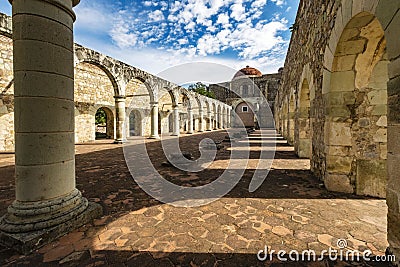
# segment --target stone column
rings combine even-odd
[[[208,111],[207,118],[208,116],[209,124],[207,125],[207,129],[205,130],[209,131],[212,131],[212,112],[210,111]]]
[[[16,200],[8,207],[8,213],[0,219],[0,242],[23,253],[27,253],[88,222],[94,217],[101,215],[101,207],[87,201],[75,187],[74,116],[74,80],[73,57],[73,23],[76,18],[71,6],[78,4],[79,0],[74,1],[40,0],[12,0],[13,17],[14,85],[15,95],[14,103],[15,111],[15,182]]]
[[[152,139],[156,139],[160,138],[158,132],[159,131],[158,126],[158,102],[152,102],[151,105],[151,133],[150,138]]]
[[[126,100],[125,96],[114,96],[115,100],[116,116],[116,138],[114,142],[116,144],[121,144],[125,142],[126,142],[126,128],[125,130],[126,115],[125,104]]]
[[[179,113],[179,106],[177,105],[173,107],[173,131],[172,136],[179,136],[180,134],[180,130]]]
[[[204,117],[204,113],[202,109],[200,108],[199,112],[199,116],[200,124],[199,132],[204,132],[205,128],[204,121],[205,123]]]
[[[194,133],[193,132],[193,110],[190,108],[188,108],[188,129],[187,133],[190,134]]]
[[[231,126],[231,112],[229,108],[227,110],[227,128],[230,128]]]
[[[215,128],[216,130],[221,128],[221,124],[219,123],[221,123],[220,118],[220,112],[217,112],[215,122]]]

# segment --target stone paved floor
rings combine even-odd
[[[369,249],[376,255],[383,255],[386,248],[386,204],[384,200],[327,192],[309,170],[309,160],[296,158],[291,146],[280,138],[277,143],[277,149],[272,168],[266,180],[256,192],[249,193],[248,188],[260,152],[259,131],[250,136],[251,144],[250,160],[242,179],[228,195],[207,205],[193,208],[180,208],[161,203],[148,196],[132,179],[124,160],[122,146],[103,142],[76,146],[76,166],[77,186],[89,200],[100,203],[104,210],[104,216],[94,221],[27,256],[23,256],[0,246],[0,266],[42,265],[87,266],[271,266],[370,266],[364,263],[329,261],[310,263],[281,263],[275,258],[271,261],[259,262],[255,254],[266,246],[274,250],[299,250],[312,249],[319,253],[325,249],[337,247],[337,239],[345,239],[349,249],[365,250]],[[216,161],[204,171],[197,173],[188,173],[161,164],[166,158],[160,154],[161,146],[159,141],[146,140],[149,155],[158,171],[167,179],[177,184],[188,186],[204,185],[216,179],[225,169],[231,152],[229,143],[223,143],[224,148],[218,151]],[[0,154],[0,215],[4,213],[14,197],[13,184],[14,158],[12,154]],[[195,157],[199,157],[198,143],[205,136],[221,142],[227,133],[219,131],[207,133],[181,136],[180,143],[182,150],[191,151]],[[374,266],[388,266],[384,265],[370,264]]]

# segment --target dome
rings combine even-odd
[[[237,72],[236,73],[233,78],[234,79],[243,76],[254,76],[258,77],[262,76],[262,73],[257,69],[249,66],[245,66],[247,67],[243,68]]]

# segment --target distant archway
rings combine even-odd
[[[299,97],[299,103],[297,112],[298,128],[298,142],[295,142],[295,149],[298,156],[302,158],[311,158],[311,139],[310,134],[311,130],[310,123],[310,88],[308,80],[304,79],[300,88]]]
[[[142,120],[140,112],[137,110],[132,110],[129,115],[129,136],[141,136],[142,134]]]
[[[256,120],[252,105],[251,104],[244,101],[243,101],[239,103],[238,103],[235,108],[235,112],[237,116],[235,116],[235,123],[234,127],[238,127],[255,128],[256,126]]]
[[[95,118],[95,135],[96,140],[103,139],[114,139],[114,118],[113,113],[109,108],[105,107],[101,107],[96,111]]]

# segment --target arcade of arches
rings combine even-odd
[[[386,198],[388,209],[388,234],[389,250],[400,256],[400,215],[399,211],[400,195],[400,177],[394,168],[400,161],[399,137],[400,133],[399,107],[400,77],[400,42],[398,37],[400,26],[399,2],[371,0],[361,1],[349,0],[324,2],[320,1],[301,1],[282,77],[282,85],[275,103],[275,118],[278,131],[290,142],[294,144],[297,156],[311,159],[311,170],[324,184],[327,190],[381,198]],[[316,28],[310,27],[310,23],[318,23]],[[323,14],[327,17],[323,21],[319,14]]]
[[[81,251],[93,246],[106,253],[110,246],[122,251],[131,250],[148,253],[135,264],[147,261],[155,262],[164,256],[153,253],[167,251],[192,245],[190,253],[217,251],[212,257],[215,262],[228,261],[231,253],[252,253],[265,247],[260,238],[285,249],[319,249],[321,244],[331,246],[334,236],[347,232],[350,246],[358,248],[367,247],[375,252],[395,255],[398,265],[400,257],[400,173],[395,169],[400,161],[400,2],[383,0],[331,0],[301,1],[279,88],[274,104],[275,128],[287,141],[277,137],[273,129],[266,132],[269,140],[273,139],[278,147],[271,176],[255,194],[236,192],[205,207],[174,209],[152,200],[142,204],[146,194],[138,188],[133,189],[121,188],[114,192],[105,192],[104,188],[116,183],[109,177],[90,177],[96,182],[80,180],[87,188],[106,185],[98,190],[108,195],[102,206],[111,213],[130,205],[143,205],[127,211],[110,223],[110,215],[89,223],[103,214],[96,196],[88,201],[77,187],[75,177],[75,148],[80,151],[91,150],[82,144],[95,143],[96,135],[111,139],[118,144],[136,136],[150,137],[149,144],[154,146],[153,155],[158,155],[157,140],[161,135],[176,136],[188,133],[185,137],[198,143],[201,135],[222,140],[231,124],[231,107],[221,102],[196,94],[167,81],[92,50],[72,43],[72,30],[75,17],[72,9],[79,1],[34,0],[32,5],[26,5],[24,0],[13,0],[13,18],[2,15],[0,19],[0,90],[0,152],[15,151],[15,195],[7,210],[0,223],[0,243],[26,253],[49,242],[55,241],[34,253],[45,254],[43,261],[57,260],[59,264],[76,259],[83,260],[86,254]],[[85,155],[106,165],[121,153],[119,145],[107,143],[101,152],[92,150]],[[212,174],[225,170],[228,152],[231,147],[219,153],[217,162],[198,184],[204,183]],[[196,173],[179,173],[167,169],[168,178],[179,178],[184,186],[198,178]],[[88,176],[105,171],[98,163],[82,161],[89,166],[80,167]],[[248,137],[255,152],[265,132]],[[115,172],[112,178],[119,182],[127,177],[114,166],[106,170]],[[195,265],[205,255],[197,254],[186,265]],[[325,188],[312,185],[313,178],[319,179]],[[330,212],[340,214],[346,219],[330,218]],[[62,238],[57,238],[87,223],[84,227]],[[235,107],[246,113],[245,103]],[[97,254],[90,249],[90,256],[95,262]],[[143,231],[126,226],[132,222]],[[19,256],[10,256],[11,265]],[[387,204],[387,226],[380,223],[385,220]],[[177,264],[168,258],[168,266]],[[21,259],[34,262],[36,257]],[[281,189],[270,192],[275,185]],[[119,206],[110,207],[114,200]],[[72,244],[74,238],[81,244]],[[116,259],[110,256],[108,264]],[[191,141],[181,145],[191,146]],[[229,266],[242,263],[234,261]],[[14,26],[11,33],[11,19]],[[328,232],[318,232],[322,228]]]

